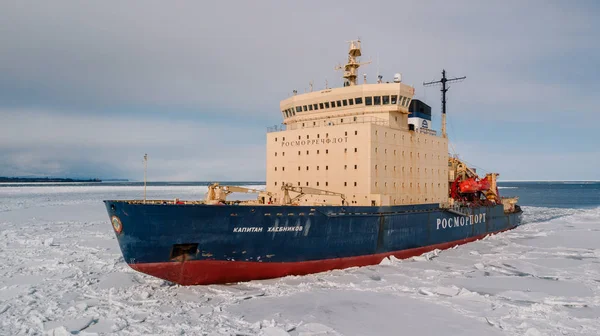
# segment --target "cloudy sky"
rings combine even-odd
[[[346,58],[348,39],[362,38],[364,58],[379,59],[379,72],[389,81],[395,72],[401,72],[405,83],[416,86],[416,97],[425,100],[439,113],[439,89],[422,87],[424,81],[437,80],[443,67],[450,76],[467,76],[466,80],[451,86],[448,105],[449,131],[454,151],[477,168],[499,172],[504,180],[533,179],[600,179],[600,116],[597,99],[600,91],[600,5],[595,1],[323,1],[142,1],[0,1],[0,176],[39,176],[143,179],[143,153],[149,153],[149,179],[166,181],[203,180],[265,180],[265,127],[281,123],[279,103],[295,89],[303,93],[312,79],[316,89],[341,84],[340,74],[332,69]],[[377,76],[376,62],[361,69],[373,81]]]

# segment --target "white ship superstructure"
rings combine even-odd
[[[448,199],[448,141],[444,135],[439,136],[420,120],[418,125],[409,123],[409,107],[414,94],[414,88],[401,82],[398,74],[392,83],[358,84],[357,70],[360,65],[358,58],[361,54],[359,41],[351,41],[348,62],[344,68],[344,86],[301,94],[296,94],[280,102],[284,127],[272,130],[267,135],[267,191],[273,195],[272,203],[279,203],[283,195],[282,186],[287,184],[297,187],[307,187],[326,190],[345,195],[345,205],[379,206],[432,203],[446,203]],[[295,201],[301,205],[340,204],[340,197],[306,194]]]

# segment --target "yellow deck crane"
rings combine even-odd
[[[261,190],[242,187],[237,186],[221,185],[218,183],[214,183],[208,186],[208,190],[206,198],[206,204],[212,204],[225,203],[228,195],[234,192],[249,193],[258,193],[259,195],[258,199],[260,204],[264,204],[270,202],[273,195],[269,192]]]
[[[294,186],[290,184],[284,184],[281,189],[284,193],[284,196],[282,200],[282,205],[292,205],[299,199],[306,194],[328,196],[339,196],[342,201],[342,205],[346,205],[345,200],[346,199],[344,194],[315,188],[307,187]],[[290,197],[289,192],[291,191],[299,194],[293,198]]]

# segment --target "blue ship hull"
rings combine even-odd
[[[375,264],[391,254],[402,259],[432,250],[448,248],[516,227],[521,224],[521,210],[517,207],[514,213],[505,213],[502,205],[460,208],[452,210],[442,209],[436,204],[371,207],[349,206],[304,206],[171,204],[144,204],[126,201],[105,201],[125,261],[135,270],[184,285],[223,283],[314,273],[334,269]]]

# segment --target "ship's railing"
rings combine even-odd
[[[374,117],[360,117],[356,116],[358,117],[344,118],[342,123],[341,118],[334,118],[316,121],[312,121],[298,122],[287,126],[287,130],[293,130],[307,128],[325,127],[332,126],[352,124],[362,124],[367,123],[374,124],[382,126],[389,126],[389,122],[387,120]]]

